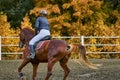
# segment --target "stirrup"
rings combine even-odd
[[[29,57],[32,59],[36,58],[35,57],[35,54],[31,54]]]

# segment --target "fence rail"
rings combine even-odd
[[[85,39],[99,38],[109,38],[116,39],[114,38],[120,39],[120,36],[59,36],[55,37],[52,38],[56,38],[59,39],[60,38],[61,39],[66,38],[64,39],[70,38],[68,39],[75,38],[73,39],[79,38],[82,45],[85,46],[120,46],[120,44],[116,43],[118,44],[85,44]],[[10,53],[6,52],[2,52],[2,47],[5,46],[18,46],[18,44],[2,44],[2,39],[6,39],[11,38],[15,39],[20,37],[4,37],[0,36],[0,59],[1,61],[2,54],[22,54],[22,52],[18,52],[20,53],[16,52]],[[89,53],[94,53],[92,54],[99,53],[120,53],[120,52],[86,52]]]

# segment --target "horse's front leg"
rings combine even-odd
[[[52,69],[56,61],[53,59],[52,59],[48,61],[48,68],[47,75],[45,79],[45,80],[49,80],[49,79],[52,74]]]
[[[36,78],[38,66],[39,63],[35,63],[37,64],[32,64],[33,66],[33,80],[36,80]]]
[[[29,62],[29,60],[28,62],[25,58],[22,63],[19,67],[18,70],[20,79],[24,78],[23,77],[23,73],[21,72],[24,66],[25,67]]]

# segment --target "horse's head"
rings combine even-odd
[[[25,43],[25,36],[23,32],[22,32],[18,35],[20,36],[19,47],[22,48],[23,48],[23,47]]]
[[[19,36],[20,37],[19,46],[21,48],[27,43],[31,40],[30,39],[34,36],[34,31],[29,28],[25,28],[21,29]]]

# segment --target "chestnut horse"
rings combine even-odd
[[[86,57],[86,52],[85,47],[79,44],[67,44],[65,41],[61,40],[48,40],[42,41],[37,44],[35,49],[36,53],[36,54],[35,58],[29,61],[27,60],[26,56],[30,55],[29,44],[29,42],[34,35],[34,31],[32,29],[28,28],[23,28],[22,30],[21,28],[20,36],[20,40],[19,47],[22,48],[24,44],[25,45],[25,49],[23,55],[24,55],[24,59],[22,63],[19,67],[18,70],[20,78],[21,80],[23,77],[23,73],[21,72],[23,68],[24,67],[30,62],[32,63],[33,67],[33,80],[36,80],[36,77],[38,65],[40,62],[44,62],[48,63],[48,69],[47,74],[45,80],[49,80],[49,79],[52,74],[52,72],[51,72],[54,65],[58,60],[60,63],[60,65],[63,69],[65,73],[64,76],[63,80],[67,80],[66,79],[70,71],[67,65],[69,59],[72,51],[80,51],[81,58],[83,62],[87,65],[88,65],[88,67],[95,69],[97,69],[97,66],[92,64],[93,63],[90,63]]]

